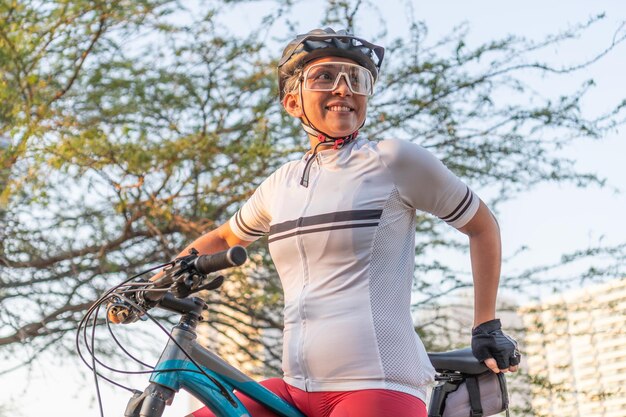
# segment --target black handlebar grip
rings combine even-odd
[[[200,255],[194,262],[195,266],[198,272],[202,274],[207,274],[231,267],[242,265],[247,259],[247,252],[245,248],[241,246],[233,246],[228,250],[208,255]]]

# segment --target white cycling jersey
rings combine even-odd
[[[430,212],[457,228],[466,224],[476,212],[479,201],[472,191],[436,158],[420,146],[400,140],[368,141],[360,138],[337,150],[324,150],[318,153],[311,169],[308,188],[299,184],[308,155],[299,160],[285,164],[264,181],[229,222],[233,231],[241,240],[252,241],[268,233],[269,249],[283,285],[285,297],[283,355],[284,378],[287,383],[307,391],[345,391],[363,389],[389,389],[412,394],[425,401],[427,385],[432,381],[434,372],[422,343],[414,330],[410,306],[415,257],[415,210]]]

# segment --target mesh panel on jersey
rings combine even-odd
[[[385,204],[373,243],[370,267],[370,300],[374,326],[384,374],[389,388],[399,390],[403,387],[415,387],[424,386],[432,381],[433,370],[422,344],[414,330],[410,312],[410,304],[415,252],[415,212],[403,203],[395,187]]]

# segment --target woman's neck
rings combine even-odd
[[[310,149],[308,152],[312,153],[317,145],[319,144],[319,140],[318,137],[310,134],[308,135],[310,142]],[[319,145],[317,148],[318,151],[331,148],[334,144],[333,142],[327,142],[329,143],[324,143]]]

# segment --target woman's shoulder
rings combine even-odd
[[[401,162],[419,162],[420,160],[433,158],[432,154],[423,147],[412,142],[401,139],[390,138],[369,142],[370,146],[379,154],[386,165],[391,166]]]
[[[270,174],[263,182],[267,184],[279,182],[287,180],[293,173],[297,171],[297,168],[302,161],[299,159],[295,159],[284,163]]]
[[[291,160],[284,163],[275,171],[275,173],[280,172],[285,172],[296,168],[301,162],[302,158],[298,158],[300,159]]]

